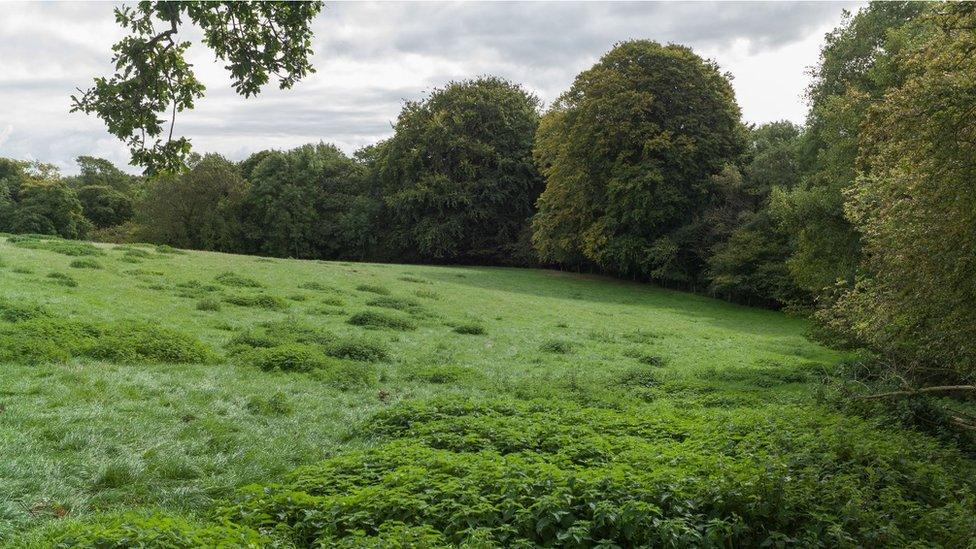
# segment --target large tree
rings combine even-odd
[[[886,356],[886,362],[907,378],[943,377],[976,381],[976,123],[976,5],[965,3],[934,4],[921,25],[924,38],[893,59],[905,79],[870,108],[862,131],[861,175],[847,192],[847,217],[862,236],[864,251],[861,276],[853,287],[843,290],[833,307],[821,314],[831,325]]]
[[[704,60],[687,47],[640,40],[621,43],[601,58],[595,66],[581,73],[545,116],[537,134],[535,156],[546,179],[546,188],[539,200],[539,212],[534,221],[534,243],[544,261],[567,264],[589,262],[610,273],[694,285],[704,265],[702,216],[716,190],[712,178],[741,153],[743,138],[739,111],[729,79],[713,62]]]
[[[96,78],[91,88],[72,97],[72,110],[95,114],[104,121],[109,131],[130,146],[133,163],[144,167],[148,173],[183,170],[190,150],[190,141],[182,137],[174,138],[175,113],[193,108],[195,100],[203,97],[205,88],[195,75],[185,56],[191,42],[178,40],[181,29],[188,21],[202,30],[204,43],[227,65],[235,91],[247,97],[257,94],[273,75],[281,89],[289,88],[313,70],[309,61],[312,32],[309,24],[322,7],[322,2],[247,1],[186,2],[142,1],[135,5],[121,6],[115,10],[116,21],[129,33],[113,46],[115,71],[112,76]]]
[[[238,210],[246,192],[245,184],[235,164],[216,154],[209,154],[201,158],[194,155],[190,160],[190,169],[183,174],[167,174],[156,178],[150,183],[145,197],[139,204],[137,219],[147,240],[185,248],[236,251],[239,237]]]
[[[525,262],[524,252],[519,249],[534,210],[535,201],[542,189],[542,180],[532,161],[532,144],[538,121],[538,99],[517,85],[499,78],[486,77],[473,80],[451,83],[420,101],[407,103],[397,119],[394,136],[377,149],[375,156],[377,178],[384,191],[394,249],[401,259],[445,262],[510,263]]]
[[[370,246],[375,213],[378,204],[363,192],[364,167],[331,144],[306,145],[286,152],[274,151],[259,154],[263,157],[250,170],[250,186],[242,209],[245,231],[243,245],[250,251],[269,255],[300,258],[361,259]]]
[[[73,189],[62,180],[54,166],[35,162],[27,162],[0,158],[0,231],[19,233],[33,233],[57,235],[67,238],[82,238],[87,232],[91,224],[82,213],[82,206]]]
[[[860,259],[860,240],[858,232],[844,216],[844,190],[852,185],[855,178],[861,125],[870,106],[881,100],[888,89],[899,84],[903,77],[893,58],[904,46],[906,35],[897,31],[917,16],[923,7],[921,2],[874,2],[854,15],[847,13],[842,24],[827,36],[808,93],[810,107],[801,152],[804,176],[801,184],[791,189],[780,189],[772,196],[773,210],[780,225],[790,236],[792,251],[787,264],[798,285],[829,301],[829,290],[839,281],[851,282],[855,277]]]

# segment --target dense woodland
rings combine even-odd
[[[821,335],[835,342],[871,349],[889,373],[914,384],[970,383],[976,373],[976,30],[976,4],[881,2],[860,10],[827,36],[808,94],[809,114],[806,123],[743,124],[730,82],[730,76],[686,47],[639,40],[617,44],[549,107],[517,84],[493,76],[448,83],[419,101],[405,103],[390,138],[348,156],[333,145],[318,142],[287,151],[265,150],[237,163],[215,154],[194,156],[187,170],[132,177],[103,159],[80,156],[78,176],[63,176],[43,163],[0,159],[0,232],[49,234],[114,242],[151,242],[186,248],[286,257],[400,262],[552,267],[600,273],[710,294],[732,301],[809,313],[818,320]]]

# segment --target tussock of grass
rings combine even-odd
[[[56,271],[50,272],[47,276],[47,278],[51,279],[58,284],[68,287],[77,287],[78,283],[76,279],[65,273]]]
[[[40,305],[32,303],[12,300],[7,298],[0,298],[0,319],[9,322],[19,322],[39,318],[45,318],[51,316],[50,312],[44,307]]]
[[[543,352],[555,354],[566,354],[572,352],[573,346],[570,342],[561,340],[552,339],[546,341],[540,345],[539,349]]]
[[[148,259],[153,257],[152,253],[144,249],[131,247],[125,248],[124,249],[123,257],[131,259]]]
[[[374,311],[368,310],[356,313],[349,318],[347,322],[352,325],[364,327],[389,329],[403,331],[407,331],[416,329],[416,325],[410,319],[379,311]]]
[[[202,311],[220,311],[222,307],[222,303],[219,299],[212,297],[205,297],[197,302],[196,309]]]
[[[336,306],[340,307],[345,305],[345,301],[343,299],[336,297],[329,297],[321,299],[321,303],[325,305]]]
[[[345,337],[337,340],[330,344],[326,348],[326,353],[331,356],[338,358],[364,362],[371,362],[384,361],[389,358],[389,352],[384,344],[374,340],[360,337]]]
[[[369,362],[346,360],[335,360],[326,367],[311,372],[311,377],[316,380],[340,391],[348,391],[370,387],[375,385],[378,377],[375,367]]]
[[[85,269],[102,269],[102,265],[97,261],[93,259],[77,259],[72,261],[68,266],[72,268]]]
[[[319,316],[343,316],[347,314],[347,312],[344,308],[323,306],[324,307],[311,307],[305,310],[307,314]]]
[[[390,290],[383,286],[366,284],[362,284],[358,286],[357,285],[356,290],[364,292],[377,294],[380,295],[390,295]]]
[[[626,357],[634,359],[643,364],[653,366],[663,366],[666,362],[665,358],[657,354],[655,354],[639,348],[633,348],[627,350],[623,353]]]
[[[36,235],[21,235],[22,238],[10,237],[8,240],[15,245],[22,248],[48,251],[70,256],[94,256],[103,255],[103,251],[90,243],[84,242],[67,240],[51,237],[40,237]]]
[[[298,286],[300,289],[304,289],[316,291],[332,291],[332,288],[316,281],[310,281],[302,283]]]
[[[450,384],[468,380],[477,375],[477,371],[471,368],[454,365],[427,365],[422,367],[414,368],[407,372],[406,376],[408,380],[419,381],[435,384]]]
[[[291,415],[294,411],[294,407],[285,393],[278,391],[270,395],[251,395],[248,399],[245,407],[251,413],[255,415],[268,416],[284,416]]]
[[[407,282],[423,284],[431,284],[428,280],[409,275],[398,277],[398,280]]]
[[[377,298],[367,301],[367,305],[371,306],[398,310],[414,314],[418,314],[423,312],[424,308],[421,304],[414,300],[407,298],[393,297],[387,296]]]
[[[267,371],[298,372],[306,372],[327,366],[331,359],[324,354],[318,347],[300,343],[287,343],[271,347],[258,349],[250,354],[251,362],[262,370]]]
[[[262,283],[252,278],[244,276],[231,272],[224,272],[215,276],[214,281],[224,286],[232,287],[255,288],[261,288],[265,286]]]
[[[10,270],[14,273],[21,274],[33,274],[34,270],[30,268],[24,267],[15,267]]]
[[[157,270],[145,269],[139,268],[131,269],[124,271],[124,274],[136,276],[164,276],[164,272]]]
[[[288,308],[288,302],[279,297],[267,294],[244,294],[238,295],[227,296],[223,298],[224,302],[243,307],[251,307],[272,310],[284,310]]]
[[[423,289],[418,289],[413,292],[415,296],[420,297],[426,299],[436,300],[440,299],[440,295],[436,292],[431,290]]]
[[[481,335],[486,333],[486,330],[483,324],[476,322],[466,322],[454,326],[453,330],[455,333],[467,335]]]
[[[187,252],[172,247],[172,246],[163,244],[155,246],[155,251],[160,254],[175,255],[183,255]]]

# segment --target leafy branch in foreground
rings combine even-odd
[[[71,112],[94,113],[105,122],[110,133],[123,140],[130,149],[133,164],[143,166],[147,174],[184,170],[191,147],[187,137],[174,137],[175,114],[194,107],[194,100],[204,96],[205,87],[196,77],[185,56],[191,42],[179,40],[180,27],[188,21],[203,30],[203,42],[227,65],[236,93],[249,97],[257,94],[273,75],[282,89],[287,89],[314,70],[310,63],[312,31],[309,24],[322,8],[322,2],[155,2],[143,1],[134,7],[124,6],[114,9],[117,23],[128,30],[128,35],[113,46],[115,71],[112,76],[95,78],[93,87],[72,96]]]

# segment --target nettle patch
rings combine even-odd
[[[368,449],[347,453],[298,470],[273,484],[245,488],[219,512],[220,518],[296,546],[383,545],[410,539],[423,546],[634,546],[899,545],[922,541],[946,545],[965,545],[971,536],[976,498],[972,465],[923,438],[900,436],[832,416],[809,414],[796,418],[796,409],[778,408],[728,413],[680,412],[663,407],[650,411],[583,408],[546,402],[441,400],[403,405],[381,412],[365,423],[363,435],[386,441]]]

